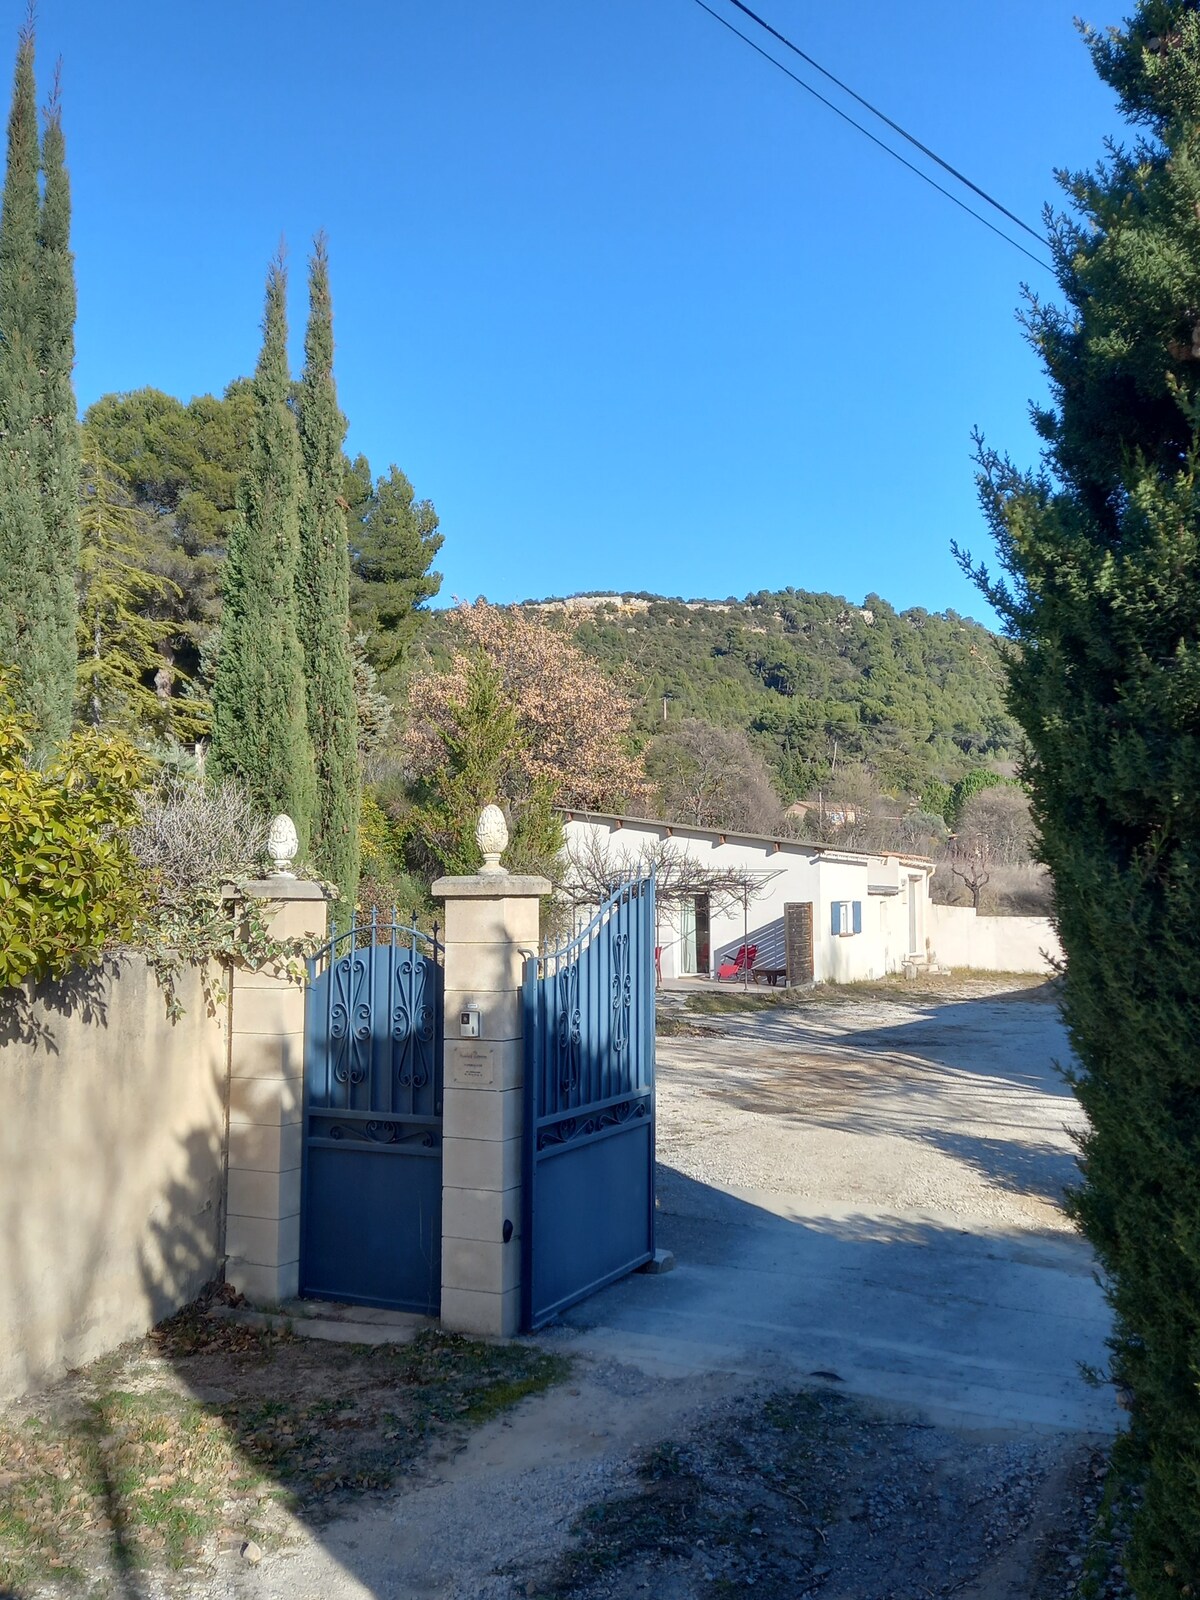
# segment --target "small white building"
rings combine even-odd
[[[926,963],[929,932],[929,886],[934,864],[927,857],[859,852],[836,847],[648,819],[573,810],[564,815],[567,861],[604,860],[614,873],[633,873],[667,852],[696,865],[697,892],[671,892],[660,903],[658,939],[661,977],[716,976],[722,965],[734,963],[742,946],[756,947],[754,971],[760,981],[807,982],[870,980],[901,970],[906,962]],[[714,881],[708,888],[700,886],[706,871]],[[686,871],[676,877],[686,887]]]

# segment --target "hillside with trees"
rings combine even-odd
[[[1004,671],[995,634],[954,612],[898,611],[873,593],[859,607],[838,596],[788,589],[719,602],[687,602],[650,596],[595,598],[586,606],[541,603],[542,614],[568,628],[579,647],[612,674],[626,677],[635,695],[638,728],[647,737],[685,718],[746,732],[770,769],[785,803],[804,797],[848,767],[865,765],[885,792],[918,796],[932,779],[952,784],[973,768],[1010,763],[1016,759],[1020,732],[1003,704]]]
[[[839,597],[791,589],[724,601],[684,601],[647,595],[589,595],[504,607],[462,606],[432,615],[416,657],[443,671],[463,705],[464,641],[484,656],[510,690],[517,716],[528,724],[532,701],[538,706],[526,739],[559,803],[634,810],[702,826],[814,838],[856,849],[900,849],[936,857],[935,898],[992,912],[1046,914],[1050,883],[1036,862],[1028,796],[1015,776],[1021,755],[1019,730],[1004,708],[1001,642],[983,626],[950,612],[898,611],[874,594],[858,607]],[[619,707],[624,754],[593,763],[590,800],[572,775],[571,752],[590,747],[591,731]],[[591,719],[573,687],[579,670],[550,669],[556,653],[569,648],[577,662],[590,664]],[[540,681],[512,672],[499,642],[516,638],[542,668]],[[426,680],[419,675],[400,720],[419,727],[425,717]]]

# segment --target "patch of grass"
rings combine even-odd
[[[978,998],[999,1001],[1051,1001],[1057,998],[1058,986],[1054,977],[1025,973],[985,973],[964,969],[955,969],[945,973],[921,974],[911,980],[898,973],[881,979],[847,983],[827,982],[804,988],[731,988],[727,990],[699,990],[685,996],[683,1010],[694,1015],[714,1016],[772,1011],[781,1008],[802,1009],[854,1000],[884,999],[902,1002],[947,1001]],[[686,1031],[686,1024],[673,1031]]]
[[[654,1573],[674,1558],[689,1559],[698,1544],[713,1548],[736,1543],[745,1533],[741,1518],[714,1511],[684,1446],[672,1442],[650,1451],[638,1466],[639,1487],[637,1491],[589,1506],[576,1523],[577,1542],[557,1562],[554,1571],[525,1590],[545,1600],[564,1600],[587,1590],[607,1574],[634,1566]]]
[[[152,1387],[143,1391],[107,1390],[81,1397],[65,1416],[38,1418],[38,1427],[0,1425],[0,1588],[20,1589],[34,1581],[73,1580],[93,1565],[89,1555],[96,1544],[106,1548],[107,1565],[123,1570],[160,1565],[175,1572],[189,1565],[218,1526],[230,1475],[231,1445],[224,1423],[185,1396]]]
[[[685,1009],[693,1014],[712,1016],[771,1010],[801,1004],[804,991],[775,987],[764,991],[760,989],[700,990],[686,996]]]
[[[150,1339],[71,1377],[58,1389],[0,1419],[0,1594],[23,1594],[39,1586],[64,1595],[79,1593],[86,1575],[112,1580],[137,1569],[181,1576],[214,1553],[218,1537],[266,1539],[272,1505],[281,1499],[299,1514],[318,1520],[357,1496],[393,1487],[433,1436],[488,1420],[566,1377],[570,1363],[524,1345],[491,1345],[430,1329],[406,1345],[347,1346],[207,1318],[191,1307],[156,1330]]]
[[[1104,1476],[1102,1494],[1086,1539],[1074,1600],[1105,1600],[1115,1592],[1127,1592],[1124,1582],[1114,1589],[1114,1570],[1121,1564],[1128,1541],[1131,1521],[1139,1500],[1139,1475],[1127,1436],[1123,1436],[1114,1448]]]

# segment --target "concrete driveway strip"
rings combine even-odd
[[[1054,1065],[1069,1053],[1054,1007],[1030,1001],[990,1000],[922,1008],[877,1001],[733,1018],[703,1039],[667,1039],[660,1044],[660,1241],[680,1262],[674,1274],[628,1279],[567,1314],[568,1344],[669,1376],[723,1371],[834,1384],[850,1392],[918,1408],[934,1420],[980,1426],[1106,1432],[1117,1424],[1111,1391],[1086,1384],[1079,1363],[1104,1364],[1108,1316],[1089,1249],[1062,1213],[1062,1187],[1075,1176],[1073,1132],[1081,1126],[1079,1112]]]

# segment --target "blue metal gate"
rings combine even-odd
[[[307,965],[304,1124],[300,1282],[303,1295],[436,1314],[439,1308],[441,1268],[443,987],[437,939],[397,921],[394,911],[390,921],[372,920],[336,935]]]
[[[524,975],[525,1111],[523,1326],[534,1330],[568,1306],[650,1260],[654,1252],[654,881],[652,877],[623,884],[605,903],[580,935],[555,951],[527,960]]]

